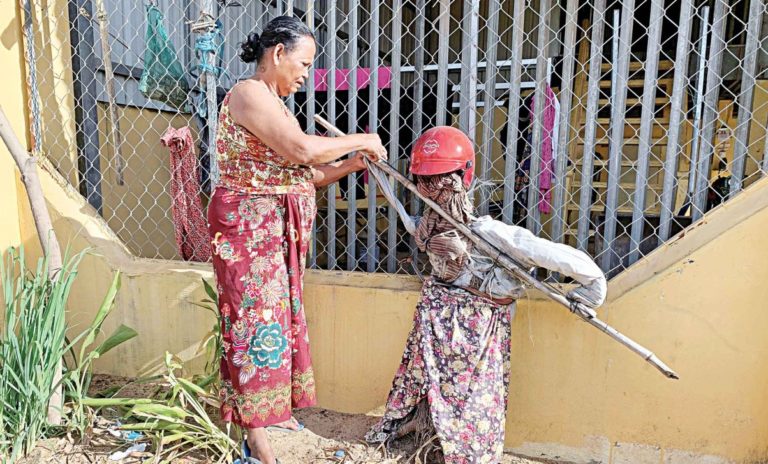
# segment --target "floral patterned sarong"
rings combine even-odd
[[[459,464],[500,462],[503,447],[510,363],[510,324],[514,306],[503,306],[455,287],[444,286],[429,278],[424,284],[402,360],[394,379],[383,417],[365,437],[370,442],[382,442],[394,438],[399,428],[412,419],[419,404],[426,399],[430,418],[440,441],[445,462]]]
[[[308,334],[303,304],[302,283],[312,224],[315,214],[315,199],[313,195],[287,194],[251,194],[217,187],[209,206],[209,225],[213,247],[213,264],[218,286],[224,354],[221,364],[222,389],[220,393],[222,404],[222,418],[246,428],[262,427],[288,420],[291,416],[291,409],[315,405],[315,387],[310,358]]]

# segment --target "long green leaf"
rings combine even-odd
[[[124,325],[120,325],[115,331],[94,350],[99,356],[103,355],[121,344],[139,335],[134,329]]]
[[[140,404],[133,407],[129,413],[130,414],[136,414],[148,416],[163,416],[169,418],[184,420],[190,414],[183,409],[176,406],[169,406],[158,403],[151,403],[149,404]]]
[[[148,421],[144,422],[124,424],[120,426],[120,430],[133,431],[177,431],[184,430],[184,425],[178,423],[166,421]]]
[[[80,399],[80,402],[84,405],[94,407],[125,407],[139,405],[152,404],[153,400],[146,398],[91,398],[85,397]]]
[[[214,290],[212,286],[204,279],[202,279],[203,284],[205,292],[214,303],[218,303],[218,296],[216,290]]]
[[[80,360],[84,359],[85,350],[93,343],[105,319],[111,310],[120,287],[120,273],[116,272],[112,282],[93,321],[82,344],[80,354]]]

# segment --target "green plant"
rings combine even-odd
[[[0,456],[12,462],[32,448],[39,439],[60,433],[63,428],[47,425],[47,413],[49,401],[54,390],[63,384],[66,403],[64,424],[69,430],[78,432],[82,435],[89,424],[87,411],[81,401],[90,383],[92,361],[121,343],[136,336],[136,332],[123,325],[92,351],[86,351],[95,341],[105,319],[112,307],[119,286],[120,276],[116,275],[91,326],[68,343],[66,339],[65,313],[67,301],[85,251],[66,258],[55,279],[48,276],[48,258],[40,258],[34,271],[27,268],[23,249],[8,248],[5,259],[0,262],[0,272],[5,308],[4,324],[0,333]],[[55,374],[66,352],[73,352],[73,347],[82,340],[80,354],[75,363],[64,372],[60,382],[56,382]]]
[[[219,364],[220,360],[223,355],[223,347],[221,333],[221,316],[218,310],[218,296],[215,289],[204,279],[202,279],[204,289],[208,297],[199,302],[192,302],[193,305],[204,309],[212,313],[215,317],[215,321],[211,329],[203,338],[200,343],[198,353],[204,354],[206,359],[205,370],[205,379],[198,379],[197,384],[204,383],[211,386],[212,388],[218,386],[219,370]]]
[[[11,462],[31,449],[40,437],[44,437],[49,431],[47,416],[48,403],[55,388],[54,377],[65,349],[65,305],[76,275],[77,268],[83,256],[82,252],[65,261],[55,280],[48,278],[48,258],[39,260],[35,271],[27,269],[23,249],[10,248],[0,267],[0,277],[2,281],[5,309],[4,325],[0,342],[0,455],[7,456]]]
[[[122,409],[125,423],[121,426],[121,430],[142,432],[151,438],[156,462],[169,462],[193,453],[204,453],[209,461],[219,463],[230,462],[237,451],[238,444],[225,431],[221,430],[208,413],[206,406],[218,406],[218,401],[206,389],[191,381],[176,375],[182,366],[171,353],[165,353],[166,374],[162,375],[167,389],[163,394],[150,398],[129,399],[125,398],[85,398],[82,403],[90,407],[112,407]]]
[[[71,359],[67,371],[64,376],[65,396],[69,410],[67,416],[67,425],[72,429],[77,430],[81,436],[92,422],[92,411],[82,400],[87,397],[92,378],[92,367],[94,361],[114,348],[138,335],[136,331],[122,324],[108,337],[95,348],[89,351],[88,350],[95,342],[105,320],[114,305],[114,301],[120,286],[120,274],[116,273],[104,299],[91,324],[78,338],[83,340],[80,346],[79,354],[75,357],[74,350],[70,349]]]

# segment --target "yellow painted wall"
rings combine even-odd
[[[108,223],[134,254],[145,257],[171,259],[178,259],[172,219],[170,184],[171,175],[169,150],[160,143],[161,136],[171,127],[178,128],[188,124],[193,131],[193,140],[197,140],[196,129],[189,116],[132,107],[119,107],[119,119],[122,141],[121,155],[125,163],[123,185],[118,184],[113,145],[108,138],[108,121],[104,105],[99,105],[99,114],[102,178],[102,192],[104,200],[103,214]]]
[[[9,120],[14,131],[20,139],[23,146],[27,144],[25,94],[25,73],[23,65],[21,25],[15,13],[2,15],[0,21],[0,67],[3,71],[2,84],[0,88],[0,105]],[[18,222],[19,213],[18,204],[19,196],[25,194],[19,191],[17,183],[19,182],[14,162],[4,143],[0,142],[0,212],[0,250],[19,243],[21,239]],[[13,0],[0,0],[0,12],[17,12],[20,4]]]
[[[68,0],[49,0],[45,2],[33,2],[32,16],[34,21],[34,44],[36,57],[35,67],[38,93],[41,109],[41,139],[45,155],[58,170],[74,185],[78,185],[77,150],[72,62],[68,9]]]

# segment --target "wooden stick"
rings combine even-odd
[[[464,235],[483,253],[504,269],[520,280],[535,288],[562,305],[591,325],[597,328],[640,356],[669,378],[678,379],[678,375],[665,364],[652,352],[618,331],[598,318],[594,310],[578,302],[570,300],[562,294],[561,290],[548,283],[539,281],[527,273],[524,267],[508,256],[490,242],[472,232],[466,225],[457,221],[430,199],[422,196],[414,184],[386,162],[370,163],[366,158],[366,164],[369,169],[380,169],[393,177],[414,194],[418,196],[431,208],[454,226],[460,232]],[[315,121],[338,136],[346,135],[320,116],[315,114]]]
[[[38,235],[44,252],[48,259],[48,277],[53,281],[57,280],[62,264],[60,246],[55,233],[37,172],[37,166],[36,159],[28,155],[13,131],[9,121],[0,106],[0,135],[16,163],[21,173],[21,179],[25,186]],[[53,425],[61,425],[61,412],[63,404],[62,388],[60,384],[62,372],[61,360],[60,360],[53,378],[54,385],[59,385],[53,393],[49,401],[48,414],[48,422]]]
[[[122,145],[116,101],[115,102],[114,76],[111,58],[111,48],[109,44],[107,15],[104,7],[103,0],[96,0],[97,13],[96,14],[100,28],[100,38],[105,77],[104,82],[108,100],[109,132],[110,137],[113,147],[113,157],[115,164],[117,185],[124,186],[124,172],[125,164],[122,156],[121,145]]]

